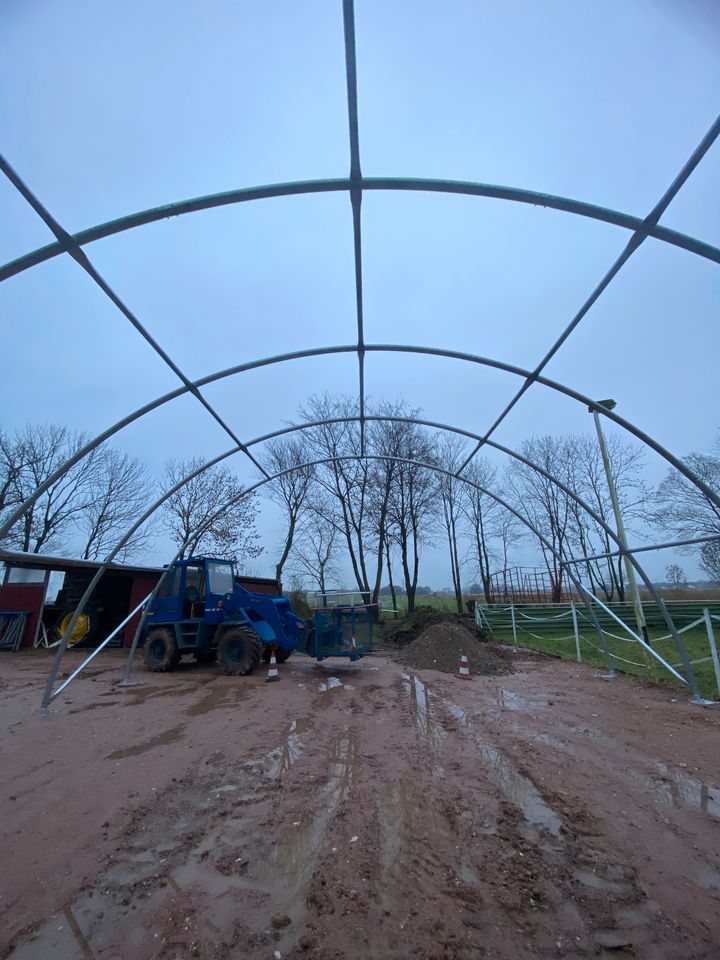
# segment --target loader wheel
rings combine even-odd
[[[256,633],[249,627],[240,625],[227,630],[220,639],[217,650],[217,662],[221,673],[229,675],[245,675],[251,673],[261,657],[262,647],[260,640]]]
[[[155,629],[149,632],[144,649],[144,660],[146,668],[153,672],[164,672],[174,669],[180,660],[181,656],[173,630],[165,628],[166,629]]]

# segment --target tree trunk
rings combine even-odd
[[[390,541],[386,536],[385,540],[385,544],[387,568],[394,616],[397,616],[397,600],[395,588],[393,581],[390,552]]]

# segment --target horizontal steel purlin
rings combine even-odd
[[[719,534],[647,545],[631,548],[627,547],[614,551],[606,552],[563,561],[561,565],[565,566],[571,564],[576,564],[625,555],[693,545],[707,543],[720,540],[720,532]]]

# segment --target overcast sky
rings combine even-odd
[[[69,232],[154,205],[255,184],[348,175],[349,161],[341,0],[265,3],[54,0],[6,0],[0,7],[0,150]],[[650,211],[714,120],[720,103],[720,5],[712,0],[608,0],[601,2],[445,2],[356,0],[360,149],[365,176],[421,176],[489,182],[566,195],[643,216]],[[356,335],[350,202],[342,193],[248,203],[176,218],[100,241],[85,248],[94,264],[190,377],[278,352],[352,341]],[[627,231],[561,212],[486,199],[375,191],[363,199],[366,340],[465,349],[532,368],[627,243]],[[619,411],[678,454],[710,449],[717,425],[718,265],[649,239],[547,368],[548,375],[593,396],[618,398]],[[93,433],[177,384],[175,377],[68,256],[48,262],[0,284],[0,322],[5,350],[0,381],[0,415],[5,427],[50,420]],[[483,433],[520,384],[510,375],[452,361],[411,356],[369,355],[366,388],[374,398],[405,398],[430,418]],[[295,362],[236,377],[207,388],[206,396],[246,440],[280,427],[310,392],[357,390],[357,361],[347,355]],[[167,457],[211,456],[229,447],[228,439],[196,401],[186,396],[127,429],[114,442],[159,469]],[[666,225],[720,245],[720,146],[716,143],[662,219]],[[536,385],[518,405],[495,438],[511,446],[532,434],[588,430],[592,425],[584,407]],[[0,179],[0,261],[5,262],[54,238],[7,181]],[[450,581],[444,551],[429,553],[420,580],[440,587]],[[268,508],[261,528],[270,551],[255,569],[270,573],[279,528]],[[666,470],[657,456],[647,453],[648,477],[656,483]],[[671,557],[657,556],[647,566],[659,578]],[[236,457],[241,478],[252,472]]]

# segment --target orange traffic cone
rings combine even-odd
[[[459,678],[464,679],[471,679],[468,662],[467,656],[461,654],[460,661],[459,672],[455,675]]]
[[[279,681],[280,677],[278,671],[276,658],[274,650],[271,653],[269,665],[268,674],[266,678],[266,682]]]

